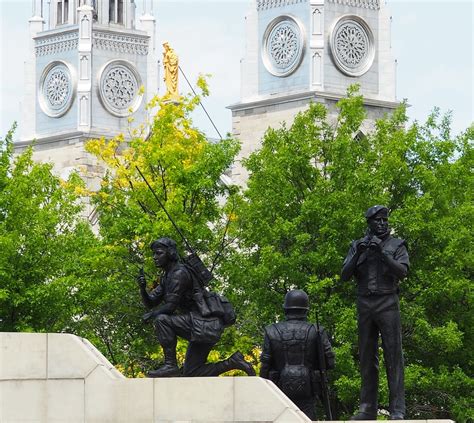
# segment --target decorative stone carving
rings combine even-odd
[[[89,79],[89,59],[87,55],[82,55],[80,59],[80,78],[81,80],[85,80]]]
[[[329,2],[340,4],[357,7],[365,8],[369,9],[376,10],[380,9],[380,0],[326,0]]]
[[[263,61],[268,71],[276,76],[282,77],[287,76],[294,72],[301,62],[303,55],[304,45],[303,28],[301,24],[292,17],[283,15],[273,20],[268,26],[264,35],[263,52]]]
[[[81,38],[88,39],[90,38],[90,22],[88,16],[84,15],[81,20]]]
[[[88,111],[89,107],[89,100],[88,96],[84,94],[84,95],[80,96],[79,106],[80,110],[80,125],[87,126],[89,123],[89,115]]]
[[[138,95],[139,88],[141,84],[141,79],[139,74],[135,67],[129,62],[122,60],[113,60],[106,65],[99,74],[99,92],[102,103],[107,110],[112,114],[119,117],[125,117],[137,110],[141,102],[142,96]]]
[[[149,36],[124,35],[116,33],[99,31],[93,31],[93,47],[98,49],[115,51],[121,53],[126,53],[142,55],[148,55]]]
[[[318,35],[322,34],[323,20],[323,18],[322,13],[320,8],[315,8],[312,12],[312,31],[313,35]]]
[[[368,71],[373,62],[375,52],[373,35],[367,23],[358,16],[347,15],[340,18],[333,27],[330,37],[330,47],[333,59],[337,67],[344,73],[350,76],[359,76]]]
[[[312,84],[317,85],[321,85],[322,83],[322,51],[316,51],[312,56]]]
[[[264,10],[294,4],[306,2],[308,0],[257,0],[257,10]]]
[[[42,109],[49,117],[59,117],[65,114],[71,106],[74,95],[74,84],[72,72],[69,66],[65,62],[59,61],[54,61],[47,65],[42,74],[39,87],[39,102]]]
[[[77,49],[78,45],[78,30],[68,32],[57,35],[54,35],[37,38],[35,42],[35,52],[37,56],[42,56],[54,54],[71,50]]]

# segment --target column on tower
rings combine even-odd
[[[147,85],[145,88],[145,93],[147,100],[150,100],[153,96],[157,94],[159,86],[158,75],[158,68],[159,62],[157,58],[156,39],[156,20],[153,14],[153,0],[143,0],[143,14],[139,17],[140,24],[140,28],[145,31],[150,38],[149,42],[147,68]]]
[[[310,44],[311,68],[310,79],[311,89],[318,90],[324,90],[323,80],[324,81],[323,73],[324,65],[324,0],[311,0],[311,17],[310,28],[311,32],[310,39]]]
[[[43,18],[43,0],[32,0],[32,16],[29,20],[29,52],[24,67],[24,100],[22,106],[21,138],[26,139],[31,139],[35,138],[36,118],[35,101],[36,83],[35,42],[34,37],[40,32],[44,30],[45,22]]]
[[[78,76],[77,99],[78,103],[78,131],[85,132],[89,132],[91,127],[91,101],[92,79],[91,71],[92,69],[91,57],[92,49],[92,28],[93,14],[94,10],[91,6],[84,4],[78,8],[79,43],[78,44],[78,65],[79,69]]]

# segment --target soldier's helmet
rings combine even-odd
[[[305,310],[305,311],[309,310],[309,299],[307,293],[302,290],[291,290],[286,294],[284,304],[283,306],[285,310]]]

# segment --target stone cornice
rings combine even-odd
[[[237,103],[227,106],[227,108],[234,112],[241,111],[274,105],[294,102],[302,100],[323,99],[338,101],[345,96],[336,93],[313,91],[305,91],[305,92],[279,96],[277,97],[266,98],[254,101]],[[392,109],[394,109],[400,105],[400,103],[396,101],[390,101],[366,98],[364,96],[364,105],[382,107]]]
[[[110,29],[107,27],[103,27],[94,25],[92,34],[94,47],[103,50],[109,50],[121,53],[128,53],[142,55],[147,55],[150,37],[145,31],[133,30]],[[38,36],[34,37],[35,43],[35,55],[42,56],[49,55],[71,50],[78,49],[79,34],[77,25],[69,25],[69,26],[41,32]]]
[[[79,36],[77,25],[68,30],[66,30],[44,33],[42,35],[35,37],[35,54],[38,56],[43,56],[71,50],[77,49]]]
[[[148,35],[134,34],[123,32],[107,30],[95,30],[94,28],[92,35],[94,48],[105,50],[109,50],[121,53],[128,53],[142,55],[147,55],[149,42],[150,37]]]
[[[14,149],[21,149],[27,147],[31,145],[41,145],[54,144],[54,143],[77,140],[77,141],[82,142],[91,139],[104,137],[104,133],[93,131],[89,132],[77,131],[75,132],[62,133],[50,136],[38,136],[33,139],[31,139],[14,141],[13,145]],[[105,137],[110,138],[117,134],[110,133]]]
[[[264,10],[294,4],[306,2],[308,0],[256,0],[257,10]]]
[[[343,5],[357,7],[370,9],[375,10],[379,10],[380,8],[380,0],[325,0],[331,3],[341,4]]]

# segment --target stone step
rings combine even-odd
[[[308,418],[270,381],[257,377],[214,377],[151,379],[147,378],[127,379],[87,340],[68,334],[4,333],[0,333],[0,423],[37,422],[60,423],[185,422],[309,422]]]

